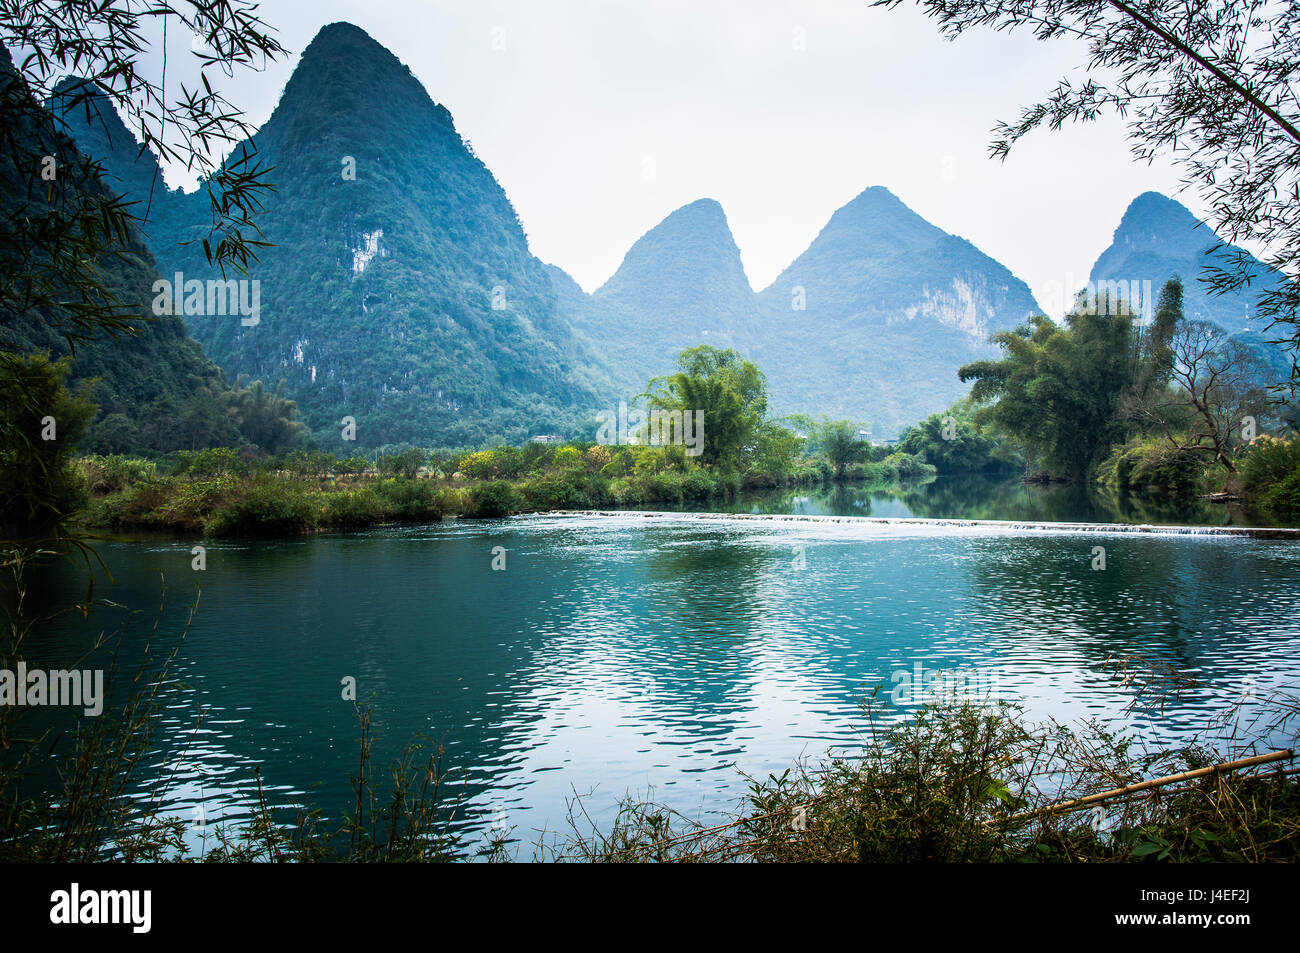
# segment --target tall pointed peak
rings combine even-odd
[[[725,213],[720,203],[711,198],[701,198],[677,209],[664,218],[658,227],[683,225],[694,226],[704,225],[723,229],[730,233]]]
[[[1136,197],[1127,208],[1113,234],[1112,243],[1100,254],[1089,275],[1089,282],[1151,282],[1154,294],[1172,275],[1179,275],[1185,284],[1184,316],[1201,320],[1210,320],[1228,330],[1260,329],[1264,326],[1254,313],[1260,289],[1268,287],[1283,277],[1253,259],[1246,260],[1253,275],[1251,287],[1223,294],[1209,294],[1202,281],[1206,266],[1234,269],[1239,248],[1219,245],[1221,240],[1211,228],[1180,202],[1152,190]]]
[[[845,232],[857,233],[873,242],[906,243],[910,241],[931,242],[945,234],[942,230],[925,220],[888,189],[882,186],[873,186],[866,189],[832,215],[819,239]]]
[[[349,22],[338,21],[323,26],[303,51],[302,62],[309,62],[325,57],[344,56],[361,62],[375,60],[400,65],[400,60],[385,47],[373,38],[363,29]]]
[[[1116,232],[1116,238],[1124,231],[1162,231],[1167,230],[1190,231],[1203,223],[1183,204],[1158,192],[1148,191],[1137,196],[1130,204],[1124,213]],[[1212,240],[1213,237],[1208,228],[1202,230],[1199,236]]]
[[[408,136],[435,131],[421,126],[430,121],[440,132],[454,131],[450,113],[434,101],[404,63],[362,29],[348,22],[335,22],[322,27],[304,51],[269,122],[262,129],[273,139],[287,132],[294,141],[310,141],[313,137],[333,135],[340,130],[365,127],[372,136]]]
[[[707,274],[709,285],[721,280],[733,289],[742,287],[747,293],[751,290],[743,269],[739,250],[721,205],[714,199],[702,198],[679,208],[668,215],[633,244],[616,273],[597,293],[601,294],[614,293],[631,285],[640,286],[643,281],[699,281]]]

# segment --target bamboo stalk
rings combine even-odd
[[[1271,753],[1219,764],[1137,783],[1057,804],[1020,813],[1003,820],[1010,821],[1022,820],[1043,813],[1054,813],[1070,811],[1106,800],[1140,791],[1178,782],[1294,758],[1296,753],[1291,749],[1284,749]]]

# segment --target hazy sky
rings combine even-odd
[[[1046,309],[1059,315],[1046,289],[1083,283],[1132,198],[1150,188],[1173,195],[1201,214],[1192,196],[1177,194],[1179,178],[1172,165],[1136,163],[1118,120],[1033,135],[1003,164],[987,157],[991,129],[997,120],[1011,119],[1084,60],[1080,46],[982,30],[952,43],[940,39],[934,23],[909,6],[893,11],[870,9],[867,0],[617,0],[264,0],[259,11],[293,55],[260,74],[243,73],[225,85],[231,99],[259,126],[269,116],[300,53],[323,24],[343,19],[359,25],[406,63],[496,176],[520,214],[536,255],[567,270],[589,292],[607,280],[635,240],[673,210],[700,197],[715,197],[725,209],[753,287],[763,289],[807,246],[834,211],[870,185],[884,185],[935,225],[966,238],[1025,280]]]

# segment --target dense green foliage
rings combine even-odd
[[[1241,461],[1242,488],[1249,498],[1256,501],[1259,508],[1274,517],[1294,523],[1300,523],[1300,434],[1293,433],[1284,441],[1265,435],[1254,441],[1243,455]]]
[[[942,470],[957,463],[946,453],[950,449],[972,462],[993,458],[992,446],[979,444],[981,426],[1022,446],[1027,462],[1046,478],[1077,482],[1094,479],[1122,500],[1133,496],[1187,510],[1192,499],[1217,493],[1216,499],[1244,498],[1247,505],[1280,522],[1296,521],[1294,499],[1300,471],[1283,449],[1291,444],[1271,441],[1254,453],[1252,442],[1269,441],[1268,433],[1294,433],[1295,409],[1269,400],[1268,389],[1279,371],[1261,358],[1258,349],[1205,320],[1184,320],[1182,283],[1175,277],[1163,285],[1150,324],[1135,324],[1130,309],[1110,301],[1102,308],[1082,294],[1062,327],[1042,316],[1023,329],[994,336],[1003,351],[1002,359],[963,366],[961,376],[975,381],[970,400],[979,407],[965,432],[957,414],[950,414],[946,440],[942,418],[932,417],[908,433],[902,447],[935,463]],[[1249,475],[1238,473],[1237,460],[1253,460]]]
[[[961,367],[961,380],[975,380],[971,398],[985,405],[976,417],[1018,437],[1034,462],[1055,477],[1081,481],[1121,433],[1116,419],[1119,400],[1130,382],[1132,322],[1128,315],[1087,314],[1076,311],[1068,315],[1064,328],[1043,316],[1034,317],[1028,326],[993,336],[1005,352],[1001,361],[981,361]]]
[[[0,256],[0,351],[16,355],[44,354],[53,359],[74,356],[67,373],[71,386],[88,385],[87,393],[100,410],[84,435],[88,448],[167,451],[204,439],[227,440],[238,435],[226,428],[203,427],[210,406],[225,387],[221,372],[188,337],[184,323],[176,318],[155,319],[148,307],[150,289],[157,275],[142,236],[128,216],[119,230],[93,229],[81,220],[107,220],[117,199],[104,185],[97,169],[36,103],[0,47],[0,98],[5,114],[5,148],[0,150],[0,249],[9,249]],[[42,179],[40,159],[47,154],[53,158],[54,180]],[[28,235],[22,230],[34,221],[45,221],[40,235]],[[71,236],[76,247],[62,247]]]
[[[1202,485],[1205,463],[1201,456],[1186,448],[1172,445],[1164,439],[1151,437],[1136,437],[1125,443],[1114,447],[1107,458],[1100,464],[1097,474],[1098,483],[1115,487],[1120,493],[1133,492],[1184,501],[1195,495]]]
[[[157,273],[141,232],[131,217],[110,229],[118,199],[107,187],[96,164],[87,160],[17,76],[5,51],[0,59],[0,99],[5,105],[5,148],[0,148],[0,250],[0,272],[4,277],[0,303],[0,452],[5,460],[0,503],[7,524],[47,528],[80,503],[66,469],[75,446],[84,451],[118,453],[254,444],[273,451],[303,438],[292,403],[264,393],[261,385],[232,389],[188,334],[181,318],[154,315],[148,302]],[[39,159],[52,156],[53,180],[41,177]],[[41,439],[45,418],[53,418],[57,438]],[[40,236],[24,235],[32,221],[44,222]],[[84,219],[102,223],[91,229]],[[72,255],[79,265],[61,260]]]
[[[1014,441],[997,434],[993,427],[979,427],[974,420],[975,408],[971,399],[963,399],[941,414],[933,414],[904,432],[897,445],[902,452],[915,456],[933,466],[939,474],[1006,473],[1022,471],[1024,467],[1023,455]]]
[[[0,351],[0,512],[5,534],[55,530],[81,502],[81,486],[71,467],[74,447],[95,409],[85,397],[71,393],[65,383],[68,367],[67,360],[52,363],[42,356],[24,358]]]
[[[811,440],[767,417],[763,372],[734,352],[704,346],[682,352],[677,375],[651,382],[646,395],[653,408],[703,413],[702,453],[693,454],[689,443],[676,438],[654,446],[646,434],[635,434],[639,442],[506,445],[487,450],[437,451],[402,445],[344,459],[325,451],[294,450],[273,454],[217,448],[173,453],[162,470],[152,462],[115,455],[85,457],[78,463],[82,489],[95,499],[84,515],[90,524],[117,528],[148,527],[220,535],[280,535],[402,521],[434,521],[450,515],[496,519],[520,512],[616,506],[680,506],[733,498],[741,489],[823,485],[833,478],[888,484],[933,477],[934,468],[915,456],[858,442],[853,424],[797,422],[815,432]]]
[[[692,420],[702,411],[703,429],[699,458],[701,464],[734,471],[753,446],[767,413],[766,381],[761,371],[732,350],[720,350],[708,344],[681,352],[678,362],[678,372],[667,377],[651,380],[645,398],[650,409],[692,415]]]

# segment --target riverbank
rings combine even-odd
[[[276,472],[159,475],[152,470],[120,480],[87,485],[80,520],[85,528],[121,533],[147,532],[186,537],[293,537],[317,532],[362,531],[383,526],[531,514],[687,514],[700,519],[774,519],[814,523],[866,521],[921,530],[1041,531],[1071,533],[1161,533],[1243,535],[1259,538],[1293,538],[1300,530],[1230,504],[1198,505],[1191,509],[1125,506],[1078,485],[1025,485],[1018,480],[952,476],[882,480],[878,474],[858,474],[841,482],[815,477],[804,483],[751,487],[701,473],[688,480],[675,475],[612,480],[599,475],[575,473],[509,480],[479,480],[423,474],[413,478],[367,474],[310,475]]]
[[[1295,862],[1300,831],[1300,779],[1291,747],[1223,762],[1210,748],[1195,746],[1134,757],[1130,739],[1054,725],[1030,725],[1014,703],[984,704],[951,700],[922,709],[915,717],[881,728],[875,721],[860,753],[814,765],[801,764],[752,784],[745,811],[730,823],[705,825],[651,802],[625,800],[612,830],[577,829],[538,858],[592,862],[975,863]],[[1284,724],[1296,715],[1297,698],[1271,699]]]
[[[499,465],[490,451],[467,454],[437,471],[415,465],[404,472],[344,468],[335,458],[297,460],[292,469],[282,469],[280,460],[251,465],[232,454],[212,451],[180,457],[165,475],[154,462],[124,457],[83,457],[75,463],[83,489],[83,504],[77,517],[81,525],[94,529],[159,531],[214,537],[299,535],[318,531],[367,528],[396,523],[436,522],[446,518],[499,518],[515,514],[653,505],[672,507],[732,502],[743,492],[788,488],[823,488],[848,485],[895,489],[913,480],[933,477],[933,468],[902,454],[883,462],[857,465],[836,481],[824,461],[810,460],[777,477],[770,472],[735,474],[692,465],[675,455],[646,449],[624,464],[605,447],[593,446],[584,450],[564,446],[529,469]]]

